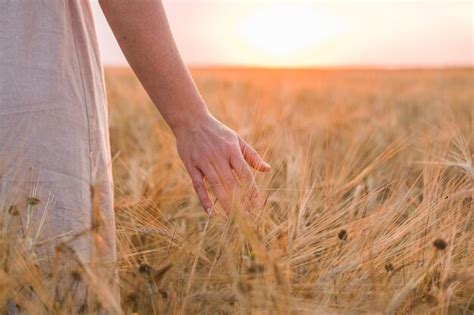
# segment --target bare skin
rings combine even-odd
[[[127,60],[155,105],[171,128],[176,138],[178,152],[191,178],[195,190],[202,205],[209,215],[213,212],[213,205],[204,183],[207,182],[225,211],[230,211],[235,196],[241,191],[247,192],[254,205],[261,203],[258,188],[251,168],[263,172],[268,172],[270,167],[249,144],[244,141],[239,135],[212,116],[203,100],[182,60],[175,44],[161,0],[143,0],[139,1],[119,0],[99,0],[101,7]]]

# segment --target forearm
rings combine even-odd
[[[256,205],[261,204],[254,176],[249,166],[257,170],[267,172],[271,167],[256,153],[254,149],[233,131],[211,116],[179,54],[171,33],[161,1],[157,0],[100,0],[101,7],[129,63],[156,106],[172,129],[176,136],[177,151],[190,175],[195,189],[203,207],[210,215],[214,206],[208,194],[204,181],[206,181],[214,192],[219,202],[227,212],[232,208],[234,197],[238,195],[240,187],[245,188],[245,204],[249,201]]]
[[[174,132],[183,127],[188,128],[201,117],[206,116],[209,112],[180,56],[170,30],[168,22],[161,1],[144,0],[140,1],[114,0],[100,0],[100,4],[107,19],[127,60],[146,90],[151,99]]]

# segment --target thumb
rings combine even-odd
[[[268,172],[271,168],[271,166],[263,160],[255,150],[247,143],[240,137],[239,138],[239,142],[241,151],[244,158],[249,165],[253,168],[259,171],[264,172]]]

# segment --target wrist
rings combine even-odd
[[[177,138],[180,134],[192,131],[198,128],[206,123],[212,116],[204,103],[201,105],[197,106],[194,108],[187,108],[179,112],[175,116],[168,118],[168,123],[172,131]]]

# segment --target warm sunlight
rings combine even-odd
[[[474,63],[472,17],[472,4],[468,2],[452,1],[447,5],[442,1],[325,1],[267,0],[164,0],[165,8],[179,49],[187,65],[230,65],[294,67],[309,66],[369,66],[398,67],[464,65]],[[104,63],[126,65],[126,61],[98,5],[95,0],[92,3],[102,56]]]
[[[0,314],[9,314],[334,314],[474,314],[474,0],[21,0],[0,2]]]
[[[269,57],[292,57],[296,53],[301,53],[308,49],[316,46],[331,38],[342,29],[340,22],[331,16],[325,15],[302,6],[292,5],[275,5],[270,7],[266,7],[256,11],[244,18],[238,26],[238,33],[246,44],[247,44],[258,53],[267,55]]]

